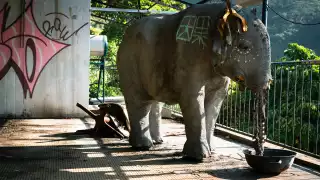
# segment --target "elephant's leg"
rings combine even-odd
[[[183,92],[181,97],[180,104],[181,110],[184,118],[185,128],[187,140],[184,145],[183,152],[184,156],[190,159],[197,160],[202,160],[210,155],[210,150],[207,142],[206,135],[205,113],[204,108],[204,87],[202,87],[200,91],[192,91],[192,87],[190,85],[188,90],[184,90],[187,92]]]
[[[162,115],[161,117],[162,108],[164,104],[160,102],[155,101],[152,103],[151,110],[149,116],[149,120],[150,132],[152,139],[155,145],[156,144],[160,144],[163,142],[161,134],[161,125]]]
[[[206,124],[206,135],[207,139],[211,152],[213,151],[215,147],[214,142],[214,132],[215,124],[221,108],[223,102],[227,93],[228,86],[230,81],[229,78],[225,77],[218,76],[216,77],[206,84],[205,89],[205,99],[204,104],[205,108]]]
[[[148,101],[142,100],[137,98],[137,95],[135,98],[131,99],[127,96],[126,100],[126,104],[129,118],[130,122],[131,130],[129,138],[129,142],[131,146],[135,149],[140,150],[148,150],[153,145],[149,127],[149,115],[151,107],[152,101]]]

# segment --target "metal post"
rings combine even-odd
[[[262,21],[265,25],[266,27],[267,25],[267,20],[268,12],[267,8],[268,4],[268,0],[263,0],[262,9]]]
[[[105,58],[103,55],[102,60],[102,69],[103,67],[102,75],[103,73],[102,82],[102,92],[103,90],[102,94],[103,98],[103,103],[105,103]]]
[[[141,8],[141,4],[140,0],[138,0],[138,9],[140,12]],[[141,20],[142,16],[142,13],[139,13],[139,17]]]

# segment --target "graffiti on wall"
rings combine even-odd
[[[17,75],[23,88],[24,97],[25,99],[29,90],[30,98],[32,98],[33,92],[42,71],[52,58],[64,49],[72,45],[65,43],[57,41],[59,40],[65,41],[76,34],[89,23],[84,24],[79,28],[71,33],[67,30],[67,26],[62,24],[61,18],[55,18],[53,23],[47,20],[42,23],[42,27],[43,33],[37,24],[33,12],[33,8],[35,0],[29,0],[23,13],[11,24],[7,26],[7,21],[10,10],[10,7],[7,2],[0,11],[0,80],[5,76],[11,67],[13,68]],[[66,15],[61,13],[54,12],[45,15],[48,16],[58,14],[65,18],[70,18]],[[27,63],[30,62],[30,56],[32,63]],[[31,56],[27,54],[30,53],[31,51]],[[57,38],[54,38],[54,34]]]
[[[72,33],[69,33],[68,29],[67,31],[67,26],[62,24],[62,22],[60,18],[56,17],[51,25],[51,22],[47,20],[43,22],[42,27],[43,30],[45,34],[45,36],[53,40],[61,40],[65,41],[72,37],[74,35],[78,33],[82,28],[88,24],[89,23],[86,23],[81,26],[76,30]],[[58,13],[52,12],[54,13],[49,13],[44,16],[56,15],[60,15],[60,16],[65,18],[70,19],[68,16],[62,13]],[[53,34],[56,34],[54,33],[58,34],[58,38],[54,38]]]

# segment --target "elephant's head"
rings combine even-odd
[[[258,91],[260,89],[264,89],[268,88],[272,78],[271,73],[271,58],[270,41],[266,26],[252,13],[247,13],[245,14],[241,13],[242,19],[232,15],[225,19],[224,29],[220,29],[220,31],[215,28],[213,40],[212,49],[214,56],[213,65],[216,72],[229,77],[234,81],[236,81],[254,91]],[[220,23],[222,19],[219,19],[216,24]],[[243,22],[245,18],[246,22]]]

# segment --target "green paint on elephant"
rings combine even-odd
[[[180,40],[188,42],[194,43],[198,42],[203,48],[206,46],[205,39],[209,38],[208,37],[208,33],[210,24],[210,16],[194,16],[190,15],[192,16],[184,16],[184,17],[181,22],[176,34],[176,40]]]

